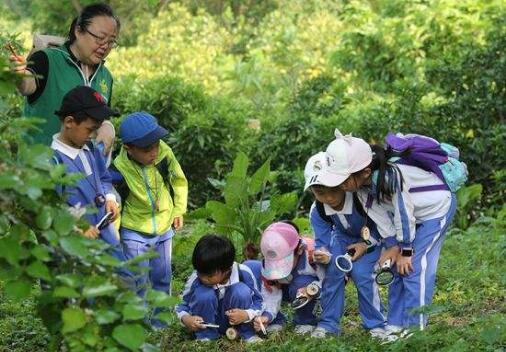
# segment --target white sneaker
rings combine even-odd
[[[263,342],[263,339],[256,335],[254,335],[244,340],[245,342],[249,344],[250,343],[256,343]]]
[[[295,333],[299,335],[308,334],[308,333],[312,333],[314,329],[314,326],[310,325],[297,325],[294,330]]]
[[[212,341],[211,339],[207,338],[197,338],[196,341],[199,342],[208,342]]]
[[[369,330],[370,335],[374,338],[384,339],[387,335],[385,329],[382,327],[377,327]]]
[[[269,325],[266,327],[266,331],[269,333],[275,333],[283,330],[283,325],[279,324],[271,324],[273,325]]]
[[[311,337],[314,338],[325,338],[328,332],[327,330],[321,327],[316,327],[312,333],[311,332]]]
[[[386,335],[396,334],[400,333],[403,329],[403,328],[399,326],[387,324],[384,329]]]

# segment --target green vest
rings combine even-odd
[[[64,45],[58,48],[48,48],[44,50],[48,58],[48,75],[44,91],[32,105],[25,101],[24,112],[24,116],[29,117],[38,117],[44,120],[38,127],[42,131],[34,131],[29,133],[29,137],[32,142],[50,145],[52,140],[52,136],[60,130],[60,122],[59,118],[54,112],[60,108],[63,97],[66,93],[76,86],[87,85],[101,93],[106,101],[109,102],[111,97],[112,81],[112,77],[107,68],[100,64],[97,70],[91,78],[91,82],[89,82],[82,72],[80,68],[71,58],[67,49]]]

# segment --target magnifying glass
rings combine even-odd
[[[351,271],[353,267],[352,260],[352,258],[356,251],[354,248],[350,248],[344,255],[337,256],[335,260],[335,264],[339,270],[340,270],[346,273]]]
[[[233,340],[237,339],[239,334],[238,335],[238,331],[234,328],[232,327],[228,327],[225,333],[225,334],[228,339],[232,341]]]
[[[306,291],[307,295],[301,294],[297,294],[297,295],[294,301],[292,301],[291,306],[294,310],[297,310],[303,307],[316,297],[317,297],[320,291],[320,290],[319,286],[313,283],[311,283],[306,287]]]
[[[390,284],[393,280],[394,278],[394,274],[391,268],[391,259],[387,259],[383,264],[377,273],[375,280],[378,285],[382,285],[386,286]]]

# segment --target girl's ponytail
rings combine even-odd
[[[393,157],[401,156],[396,153],[390,148],[386,149],[380,145],[373,144],[369,146],[372,148],[373,157],[371,163],[372,183],[376,185],[376,198],[379,204],[385,197],[391,198],[400,184],[400,189],[402,192],[402,174],[398,167],[390,162],[388,161]],[[377,176],[373,173],[377,170]]]

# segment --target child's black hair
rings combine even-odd
[[[209,234],[202,237],[197,243],[193,251],[192,262],[194,269],[200,274],[211,275],[217,272],[225,272],[231,268],[234,262],[236,253],[234,245],[228,238],[212,234]]]
[[[85,31],[95,17],[103,16],[110,17],[116,21],[118,32],[120,28],[120,21],[115,15],[111,7],[104,3],[95,3],[87,6],[83,8],[79,16],[73,19],[69,31],[68,36],[68,40],[71,45],[76,39],[75,32],[76,27],[79,27],[80,31]]]
[[[373,175],[374,171],[378,171],[378,175],[377,180],[372,180],[376,186],[376,192],[375,196],[379,204],[386,197],[391,198],[398,186],[401,192],[402,190],[402,171],[394,164],[387,161],[393,157],[403,156],[395,152],[390,148],[385,149],[384,147],[374,144],[370,145],[373,155],[371,163],[369,167],[371,168],[371,178]]]

